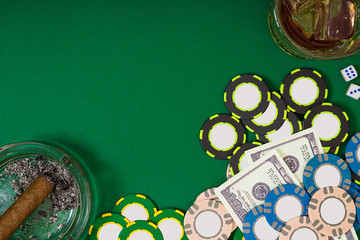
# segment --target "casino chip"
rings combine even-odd
[[[249,211],[245,217],[243,224],[243,233],[246,240],[259,240],[266,239],[268,240],[277,239],[279,235],[279,232],[275,231],[269,224],[267,220],[265,218],[264,212],[263,205],[261,205],[256,207]]]
[[[254,133],[261,134],[266,134],[278,129],[281,127],[287,117],[287,113],[285,104],[281,97],[278,93],[274,91],[271,95],[271,99],[265,112],[258,116],[252,119],[241,119],[244,124],[248,130]]]
[[[89,233],[89,240],[118,240],[119,236],[119,235],[129,222],[130,221],[123,216],[119,214],[106,213],[101,216],[94,221],[93,225],[90,226]]]
[[[321,154],[314,157],[308,161],[304,170],[303,177],[303,182],[307,192],[311,195],[321,188],[329,186],[334,186],[342,188],[349,191],[351,183],[351,173],[349,168],[345,161],[339,157],[333,154]]]
[[[131,222],[135,221],[136,220],[149,220],[151,216],[153,216],[157,209],[155,205],[152,200],[145,196],[141,194],[132,194],[124,197],[118,200],[112,211],[114,213],[118,213],[124,216]]]
[[[290,111],[295,112],[299,114],[305,114],[307,110],[319,104],[323,103],[326,99],[328,95],[328,90],[325,81],[322,77],[320,73],[312,69],[306,69],[297,69],[293,70],[290,74],[286,76],[281,85],[280,90],[282,96],[287,106]]]
[[[337,147],[347,139],[349,130],[349,119],[347,114],[339,107],[333,104],[329,103],[324,103],[314,107],[307,111],[304,117],[303,124],[304,129],[315,127],[323,147],[333,148]]]
[[[346,147],[346,155],[345,153],[346,160],[349,165],[349,166],[351,169],[356,175],[357,176],[354,176],[359,182],[360,178],[360,132],[356,134],[349,140],[349,141]]]
[[[260,142],[248,142],[243,145],[239,146],[236,148],[231,156],[230,161],[230,171],[232,175],[233,176],[241,171],[251,164],[253,162],[248,161],[245,155],[245,151],[246,151],[255,147],[262,145]]]
[[[233,226],[233,221],[230,215],[227,211],[225,207],[219,202],[214,200],[202,200],[193,204],[186,213],[184,221],[185,232],[189,240],[209,240],[228,239],[231,233]]]
[[[310,200],[310,197],[304,189],[295,185],[291,184],[285,184],[277,187],[270,191],[265,200],[264,207],[265,216],[267,221],[275,230],[280,232],[285,223],[294,218],[299,216],[306,215],[307,211],[307,207]]]
[[[216,187],[208,189],[207,190],[203,192],[196,198],[195,203],[196,203],[203,200],[214,200],[220,202],[220,201],[215,192]],[[232,231],[234,231],[237,227],[236,223],[233,220],[233,224]]]
[[[243,75],[239,75],[233,78],[231,82],[227,86],[224,93],[224,101],[226,106],[230,113],[239,118],[244,119],[251,119],[258,116],[263,113],[264,113],[268,106],[271,98],[271,95],[265,82],[259,76],[250,74],[245,74]]]
[[[236,148],[238,146],[246,142],[246,138],[245,129],[237,118],[228,114],[217,114],[210,117],[203,125],[200,131],[200,141],[203,148],[207,154],[211,157],[219,159],[230,159],[231,154]]]
[[[329,186],[329,187],[322,188],[315,193],[311,198],[308,208],[308,214],[311,222],[314,226],[316,230],[325,235],[330,236],[339,236],[347,232],[351,229],[356,218],[356,212],[355,205],[349,194],[344,190],[338,187]]]
[[[159,228],[154,223],[142,220],[136,220],[136,221],[128,223],[125,228],[121,231],[119,239],[124,240],[163,240],[163,236]]]
[[[303,239],[310,240],[329,240],[329,237],[319,233],[312,225],[308,216],[300,216],[294,218],[286,223],[282,229],[281,234],[280,232],[279,240],[300,240],[298,239],[305,240]]]
[[[265,143],[282,139],[300,131],[303,130],[301,121],[298,118],[294,113],[288,111],[288,115],[281,127],[277,130],[273,132],[266,135],[264,135],[256,134],[256,138],[261,142]]]
[[[175,209],[163,209],[165,210],[160,210],[156,212],[152,218],[149,220],[154,223],[155,223],[160,230],[163,236],[164,240],[186,240],[188,239],[185,234],[183,224],[184,218],[184,214],[182,211]]]

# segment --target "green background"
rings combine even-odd
[[[359,102],[344,95],[349,85],[342,78],[340,70],[353,63],[360,70],[360,55],[337,61],[313,61],[297,59],[286,54],[275,44],[268,30],[267,19],[269,1],[231,0],[190,0],[172,1],[130,0],[126,1],[94,0],[34,0],[0,0],[0,103],[0,145],[27,140],[41,140],[63,145],[75,152],[85,162],[89,180],[93,183],[93,206],[91,219],[110,210],[119,198],[130,193],[143,193],[153,199],[160,208],[175,207],[186,211],[194,201],[197,195],[205,189],[219,185],[225,181],[225,173],[228,161],[218,160],[208,157],[200,146],[198,135],[203,122],[213,114],[227,112],[223,102],[223,92],[227,83],[237,74],[254,73],[262,76],[271,89],[278,91],[282,80],[291,70],[301,67],[313,68],[322,73],[329,87],[329,101],[343,107],[350,117],[351,135],[360,130]],[[360,83],[360,77],[352,82]]]

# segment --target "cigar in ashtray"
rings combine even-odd
[[[48,180],[42,175],[40,174],[10,207],[5,212],[0,218],[0,240],[6,240],[10,238],[21,225],[33,212],[51,192],[55,185]]]

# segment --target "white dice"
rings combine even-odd
[[[359,86],[355,84],[351,84],[347,91],[346,95],[357,100],[360,98],[360,86]]]
[[[358,75],[354,66],[352,65],[351,65],[347,67],[342,70],[341,69],[341,73],[345,81],[348,82],[356,78]]]

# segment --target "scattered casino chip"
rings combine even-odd
[[[185,232],[189,240],[207,240],[228,239],[232,231],[233,227],[233,221],[230,215],[227,211],[225,207],[219,202],[215,200],[202,200],[193,204],[186,213],[184,221]]]
[[[321,141],[323,147],[334,148],[345,142],[348,136],[349,128],[349,119],[347,113],[339,107],[333,104],[329,103],[324,103],[314,107],[307,111],[304,117],[303,124],[304,129],[308,128],[313,127],[315,128]]]
[[[344,160],[337,156],[333,154],[321,154],[314,157],[308,161],[304,170],[303,177],[303,182],[307,192],[311,195],[320,189],[329,186],[334,186],[339,187],[345,190],[349,190],[351,183],[351,173],[349,168],[347,164]]]
[[[127,224],[125,228],[121,231],[119,239],[134,240],[164,240],[163,236],[160,230],[157,226],[157,225],[152,222],[141,220],[137,220]]]
[[[265,216],[267,221],[275,230],[280,232],[285,224],[287,222],[295,217],[306,215],[307,211],[307,207],[309,203],[310,199],[309,195],[305,190],[298,186],[291,184],[285,184],[277,187],[270,191],[267,196],[265,200],[264,207]]]
[[[244,124],[248,130],[254,133],[259,134],[266,134],[278,129],[281,127],[287,117],[287,112],[285,104],[280,95],[276,92],[272,92],[271,99],[265,112],[258,116],[252,119],[241,119]]]
[[[184,213],[181,211],[177,209],[164,209],[156,212],[152,218],[149,220],[154,223],[155,223],[160,230],[163,236],[164,240],[186,240],[188,239],[185,234],[183,225],[184,217]]]
[[[208,189],[207,190],[203,192],[196,198],[195,203],[204,200],[211,200],[220,201],[215,192],[216,187]],[[232,231],[234,231],[237,227],[236,223],[233,220],[233,226]]]
[[[243,224],[243,230],[244,238],[249,240],[256,239],[260,240],[264,239],[271,240],[275,240],[279,237],[279,232],[275,231],[269,224],[265,217],[264,212],[263,205],[261,205],[256,207],[249,211],[245,217]]]
[[[122,215],[127,218],[130,222],[132,222],[136,220],[149,220],[151,216],[153,216],[157,211],[157,209],[153,201],[147,197],[141,194],[132,194],[124,197],[123,197],[117,201],[112,211],[113,213],[117,213]]]
[[[246,138],[245,129],[237,118],[228,114],[217,114],[210,117],[203,125],[200,131],[200,141],[203,148],[206,153],[211,157],[219,159],[229,159],[236,147],[246,142]]]
[[[244,119],[251,119],[257,117],[261,114],[264,113],[267,108],[270,101],[271,97],[268,87],[261,77],[256,75],[248,74],[240,75],[233,78],[231,82],[227,86],[224,93],[224,101],[226,106],[230,113],[239,118]]]
[[[300,216],[292,219],[286,223],[282,229],[281,234],[280,232],[279,240],[300,240],[298,239],[304,240],[329,240],[329,237],[319,233],[314,227],[310,221],[309,217],[307,216]]]
[[[351,229],[356,219],[356,210],[355,205],[350,195],[344,190],[338,187],[329,186],[329,187],[322,188],[315,193],[311,198],[308,209],[308,215],[311,222],[317,231],[325,235],[330,236],[338,236],[342,235],[347,232]]]
[[[293,70],[290,74],[286,76],[282,83],[280,88],[280,92],[290,111],[295,112],[299,114],[305,114],[307,110],[317,105],[323,103],[327,99],[328,93],[327,85],[326,84],[320,73],[312,69],[297,69]]]
[[[203,192],[196,198],[195,202],[198,202],[204,200],[218,200],[218,198],[215,192],[216,187],[208,189]]]
[[[249,166],[252,162],[249,162],[246,157],[245,155],[245,151],[256,147],[262,145],[262,143],[258,142],[248,142],[236,148],[231,156],[230,161],[230,171],[232,175],[233,176],[238,173],[242,170]]]
[[[90,227],[89,232],[89,240],[116,240],[118,239],[120,234],[129,222],[129,220],[125,218],[125,217],[119,214],[113,213],[107,213],[100,216],[102,217],[97,218],[94,222]]]
[[[301,122],[295,114],[291,112],[288,112],[287,118],[279,129],[266,135],[256,134],[256,137],[258,141],[265,143],[282,139],[283,138],[291,136],[291,135],[300,131],[303,130],[302,124]]]
[[[349,141],[346,147],[345,155],[347,163],[348,163],[351,170],[356,174],[355,179],[356,177],[359,182],[360,178],[360,132],[358,133],[356,133]]]

